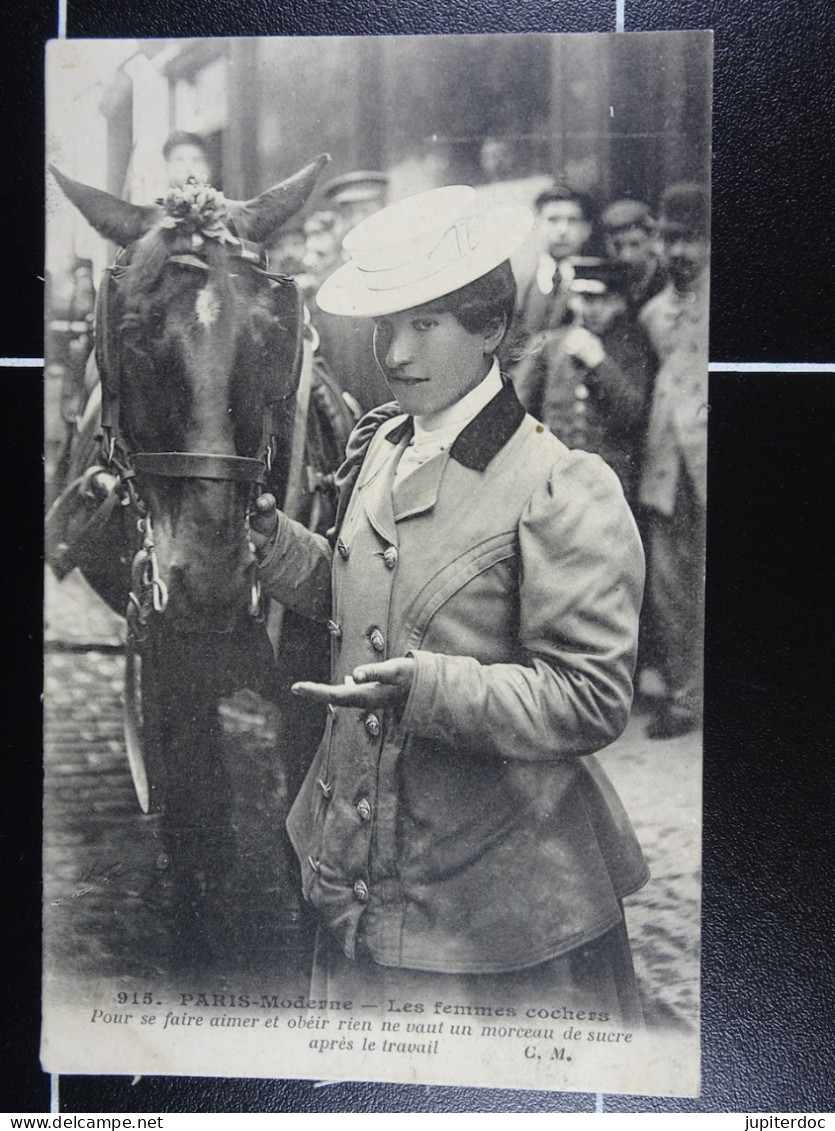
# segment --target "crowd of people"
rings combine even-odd
[[[704,544],[706,492],[709,206],[704,186],[680,182],[662,192],[657,219],[644,201],[614,200],[598,214],[591,199],[559,185],[544,192],[536,200],[539,260],[533,273],[520,283],[516,340],[507,360],[508,370],[523,404],[569,446],[599,453],[618,474],[641,529],[648,557],[648,585],[644,608],[639,668],[660,674],[647,731],[650,738],[674,737],[696,728],[701,717]]]

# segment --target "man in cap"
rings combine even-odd
[[[319,355],[341,389],[349,395],[361,411],[366,411],[387,398],[388,391],[375,360],[372,345],[373,326],[370,320],[336,317],[321,309],[312,294],[308,300],[312,320],[320,339]],[[388,181],[386,173],[372,171],[358,171],[333,178],[322,187],[323,210],[310,218],[327,216],[331,218],[327,236],[308,235],[305,262],[307,270],[312,269],[314,254],[326,239],[333,252],[326,261],[315,265],[316,288],[346,259],[342,246],[342,240],[348,230],[383,207]]]
[[[641,201],[624,198],[612,202],[601,212],[601,227],[606,255],[611,260],[622,264],[627,278],[626,294],[630,313],[635,317],[647,301],[662,290],[666,283],[666,275],[657,258],[654,243],[655,234],[653,219],[648,205]]]
[[[568,306],[573,320],[568,326],[546,334],[540,354],[514,380],[521,403],[570,448],[579,448],[599,454],[617,472],[630,505],[634,507],[647,417],[648,398],[657,361],[644,329],[628,316],[628,278],[622,264],[597,258],[575,260],[573,280],[569,284]]]
[[[337,214],[340,239],[357,224],[384,206],[388,187],[388,175],[381,171],[358,170],[332,178],[320,189],[324,207],[332,210]]]
[[[259,498],[252,521],[264,588],[285,604],[327,624],[332,634],[332,684],[297,683],[296,693],[328,706],[325,735],[287,823],[301,865],[303,893],[319,915],[312,993],[344,994],[356,1002],[431,1001],[526,1003],[561,1001],[636,1025],[640,1011],[620,900],[646,882],[647,869],[626,814],[592,753],[617,738],[628,718],[643,574],[641,542],[616,476],[598,457],[569,449],[525,412],[495,360],[514,308],[515,284],[508,258],[529,232],[531,213],[517,204],[478,210],[476,192],[467,186],[446,186],[400,202],[362,222],[344,240],[352,259],[325,282],[318,295],[321,307],[341,316],[374,318],[376,356],[396,401],[366,417],[354,432],[342,470],[338,528],[329,542],[278,513],[271,495]]]
[[[163,147],[163,156],[166,162],[166,172],[169,188],[183,187],[191,177],[198,183],[210,184],[212,180],[212,173],[205,142],[198,134],[186,131],[178,130],[169,135]]]
[[[666,696],[646,732],[653,738],[675,737],[697,728],[701,719],[704,615],[704,563],[706,515],[706,460],[708,400],[709,200],[704,186],[680,183],[666,188],[662,198],[658,228],[662,243],[662,261],[670,279],[666,287],[643,307],[640,317],[660,361],[653,394],[639,498],[646,511],[649,528],[649,592]]]

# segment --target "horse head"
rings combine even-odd
[[[157,611],[178,624],[232,623],[246,605],[254,575],[254,561],[244,525],[247,506],[273,456],[274,436],[290,418],[301,358],[302,306],[293,282],[267,273],[261,244],[304,204],[329,157],[322,155],[288,179],[248,202],[229,201],[209,186],[190,183],[151,206],[137,206],[53,172],[65,194],[98,233],[123,248],[100,291],[96,351],[102,383],[102,423],[111,459],[128,485],[134,483],[145,514],[145,545],[135,561],[136,584],[152,595]]]

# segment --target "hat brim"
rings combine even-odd
[[[611,293],[612,289],[609,283],[603,280],[589,279],[579,279],[575,278],[569,284],[568,289],[570,293],[593,295],[597,296]]]
[[[662,221],[657,222],[655,229],[656,233],[663,236],[665,235],[685,237],[690,237],[696,239],[708,239],[708,234],[701,222],[697,223],[689,224],[677,221]]]
[[[465,256],[425,276],[398,286],[375,288],[371,276],[351,261],[342,265],[324,281],[315,298],[319,308],[328,313],[356,317],[376,317],[408,310],[437,300],[480,278],[503,262],[521,246],[532,228],[533,217],[529,209],[516,205],[502,205],[481,210],[489,236]]]

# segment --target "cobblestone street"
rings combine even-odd
[[[177,899],[157,816],[141,814],[132,786],[122,731],[124,654],[122,621],[102,605],[76,573],[59,584],[46,576],[44,904],[46,979],[64,987],[101,978],[115,978],[129,990],[146,979],[179,977],[184,948],[177,944]],[[701,805],[700,734],[651,743],[642,736],[646,719],[633,717],[624,735],[600,756],[630,814],[653,871],[649,885],[627,900],[627,918],[648,1020],[685,1029],[697,1024]],[[223,705],[223,731],[233,748],[241,810],[234,821],[241,869],[232,886],[237,894],[218,925],[231,944],[214,977],[232,979],[246,968],[273,978],[303,979],[310,938],[292,893],[294,888],[281,831],[287,789],[280,762],[275,758],[279,722],[267,703],[245,692]]]

